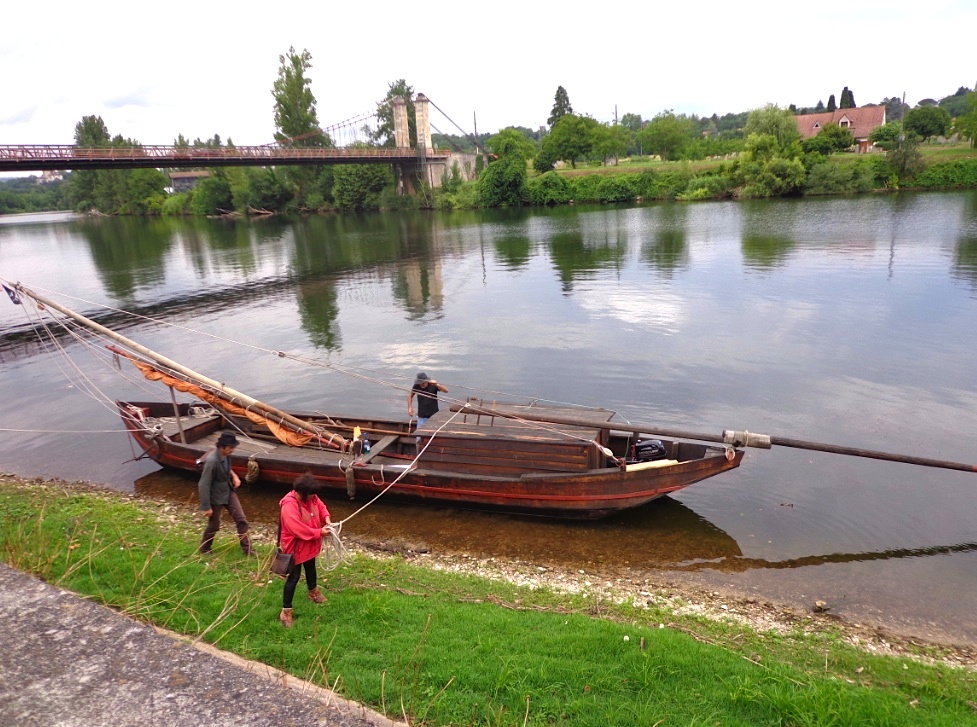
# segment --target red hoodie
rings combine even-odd
[[[307,502],[303,502],[293,489],[280,500],[281,526],[281,547],[284,552],[293,554],[295,565],[315,558],[322,549],[322,539],[321,528],[328,523],[329,513],[324,503],[314,494],[309,496]]]

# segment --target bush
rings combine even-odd
[[[729,177],[718,175],[695,177],[689,181],[684,191],[676,195],[676,199],[686,201],[727,198],[732,196],[733,185]]]
[[[649,199],[660,200],[675,200],[680,193],[686,189],[693,177],[690,171],[684,168],[658,173],[651,171],[642,174],[638,186],[639,196]]]
[[[977,159],[964,159],[950,162],[935,164],[916,175],[913,180],[914,186],[932,188],[972,188],[977,187]]]
[[[166,216],[185,216],[190,214],[190,195],[187,193],[178,193],[169,196],[163,204],[161,213]]]
[[[597,198],[599,202],[604,203],[624,202],[633,200],[638,196],[636,175],[602,175],[596,187]]]
[[[573,200],[571,184],[565,177],[551,171],[527,181],[530,203],[534,205],[542,205],[565,204]]]
[[[805,195],[817,195],[850,194],[868,192],[875,187],[876,165],[867,160],[852,164],[843,164],[826,162],[813,166],[809,172],[804,189]]]

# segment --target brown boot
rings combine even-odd
[[[286,628],[291,628],[293,625],[293,612],[292,608],[283,608],[280,614],[279,619],[282,624]]]
[[[320,604],[326,602],[326,598],[320,591],[318,587],[317,588],[310,590],[308,594],[309,599],[315,603]]]

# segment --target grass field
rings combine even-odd
[[[245,559],[227,528],[218,537],[218,555],[209,560],[195,554],[201,522],[188,511],[91,489],[0,477],[0,549],[7,564],[144,620],[204,640],[249,659],[263,661],[415,725],[734,725],[748,726],[883,725],[977,725],[977,670],[946,666],[922,648],[917,658],[872,655],[850,645],[841,632],[796,630],[756,631],[732,622],[677,614],[663,594],[650,594],[642,603],[624,602],[592,592],[574,594],[421,567],[400,557],[356,555],[320,578],[329,602],[317,607],[297,592],[294,629],[285,630],[278,623],[282,581],[267,574],[272,545],[260,542],[263,559]]]

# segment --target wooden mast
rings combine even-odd
[[[316,437],[327,439],[331,443],[338,439],[340,446],[345,444],[346,440],[339,436],[308,423],[270,405],[266,404],[188,368],[99,324],[80,314],[30,290],[18,282],[15,289],[47,307],[54,309],[75,320],[92,330],[102,334],[124,345],[128,348],[177,373],[195,383],[220,394],[224,398],[245,408],[255,409],[266,415],[286,422],[297,430],[311,434]]]

